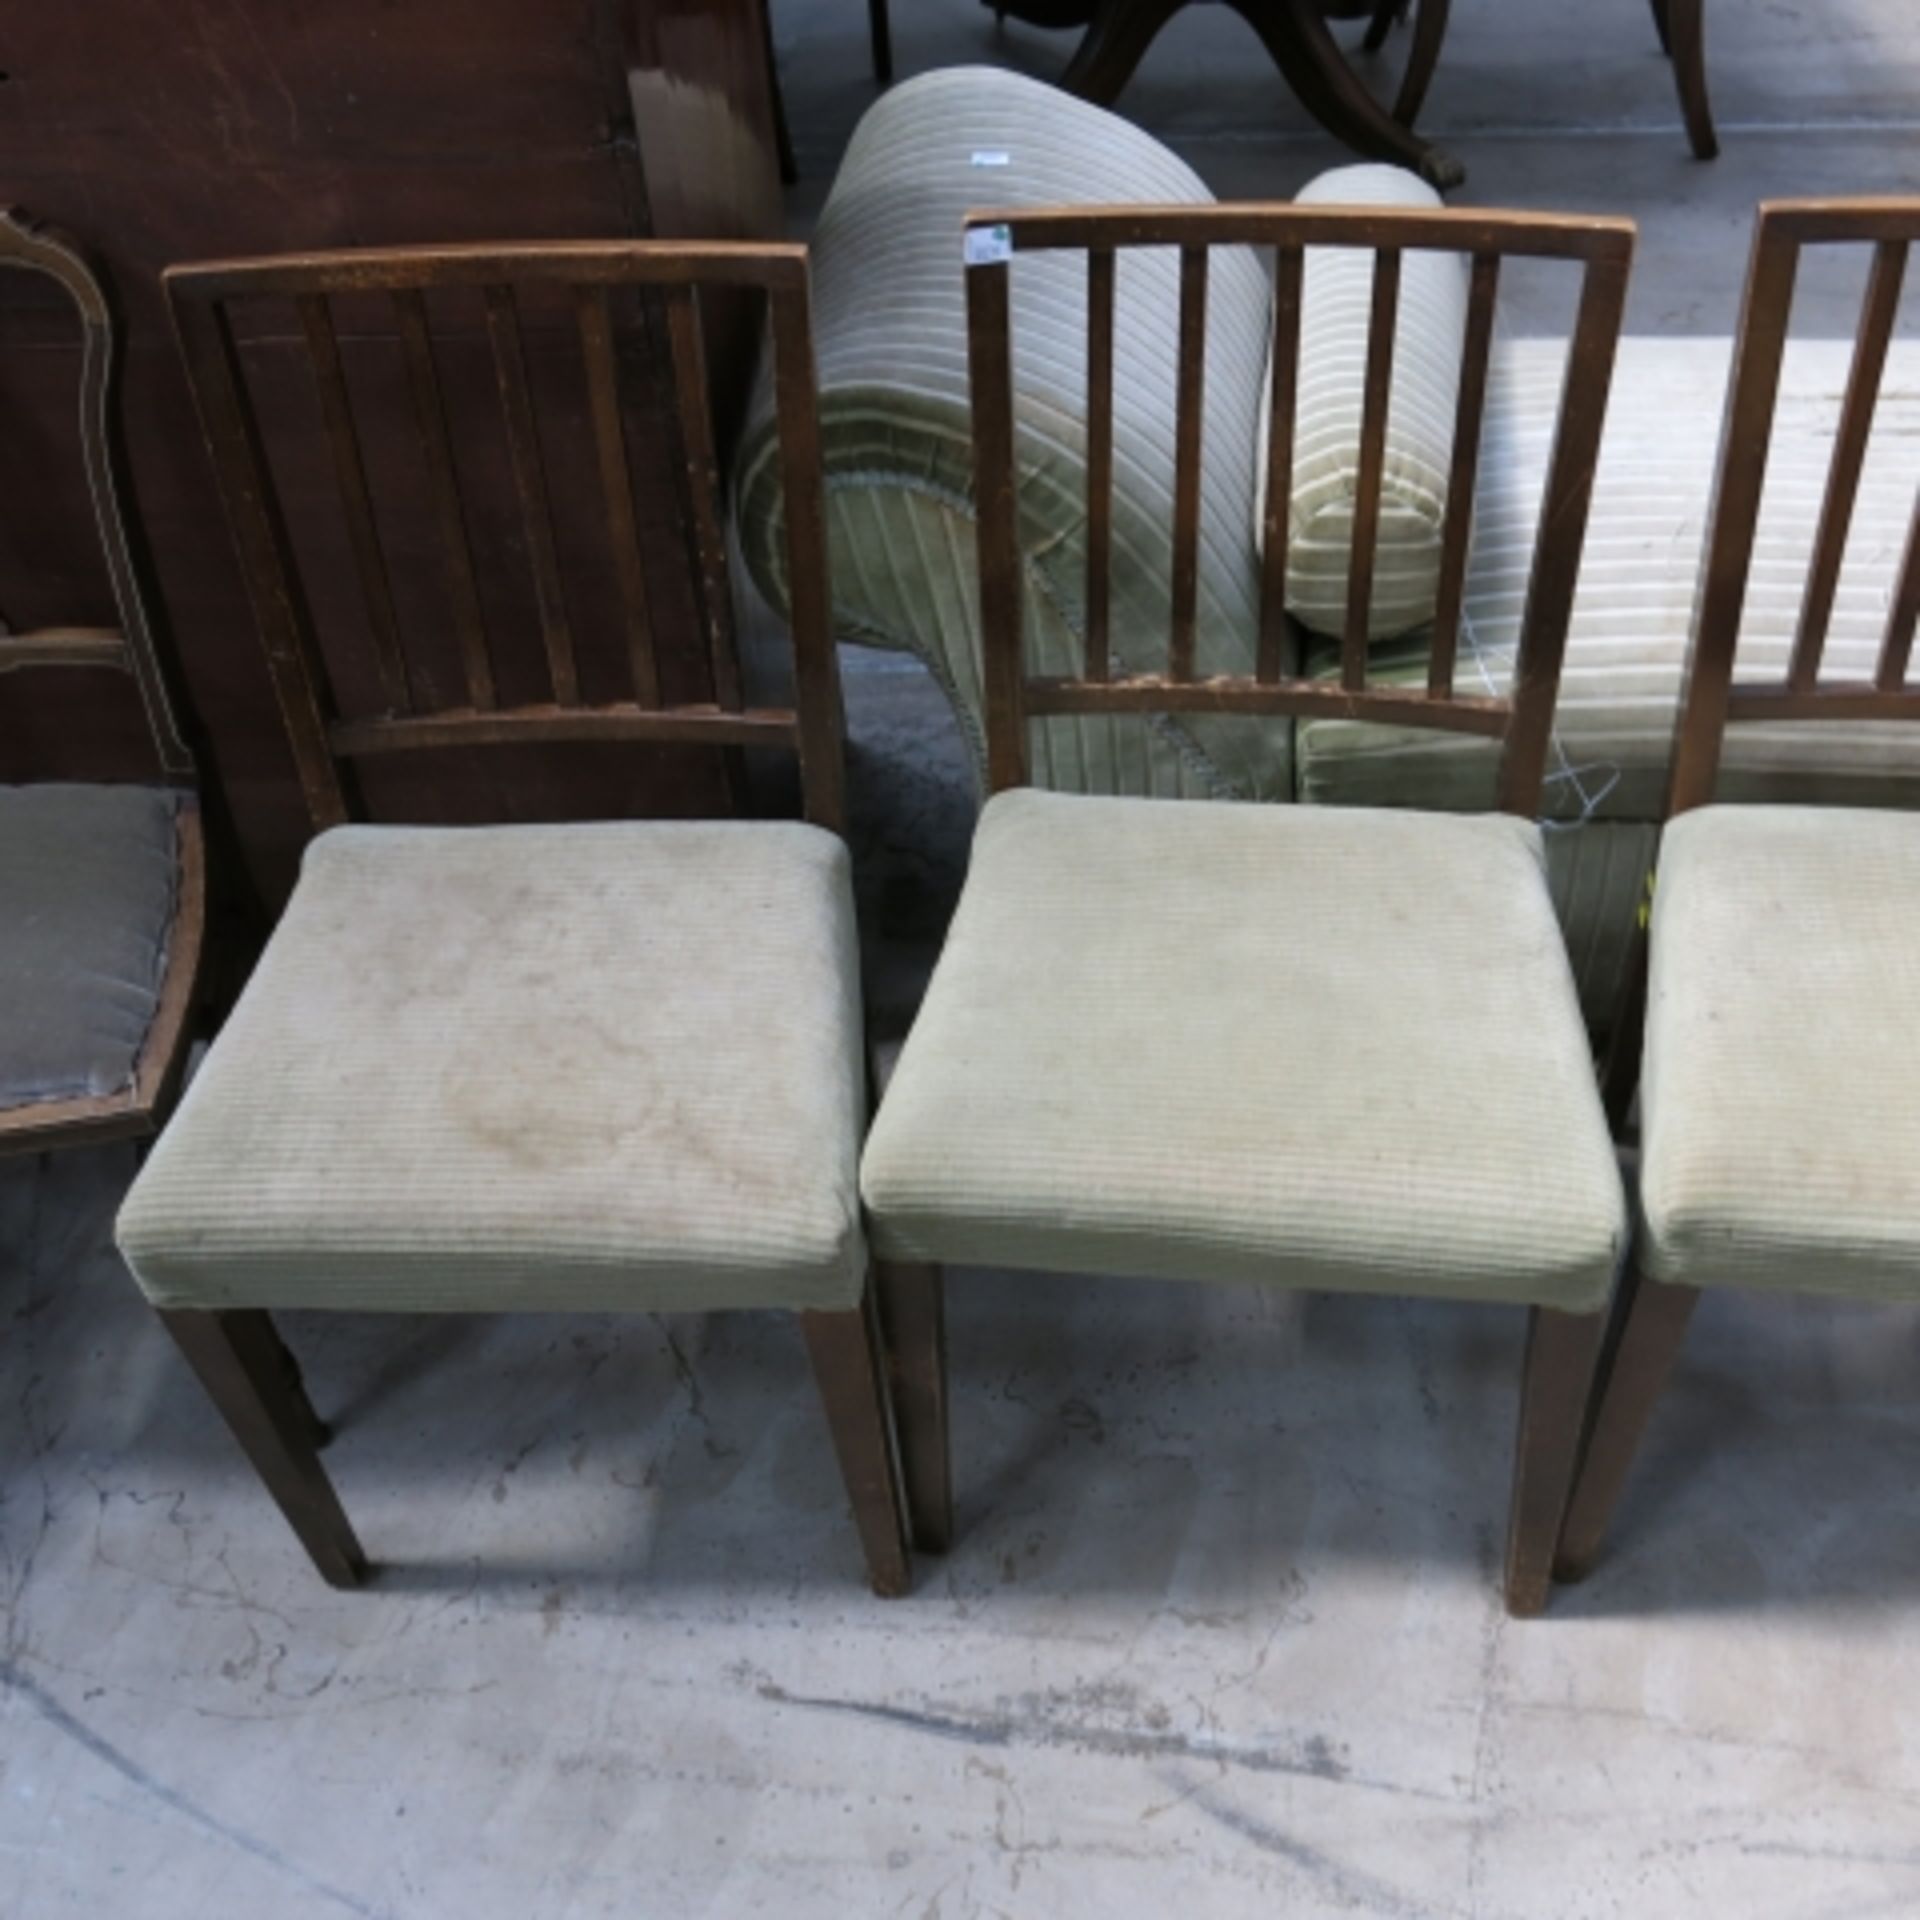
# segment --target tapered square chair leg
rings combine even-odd
[[[366,1558],[318,1457],[317,1442],[324,1433],[268,1314],[252,1310],[161,1310],[160,1317],[324,1579],[337,1588],[361,1585],[369,1572]]]

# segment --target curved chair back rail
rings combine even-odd
[[[131,675],[137,686],[160,769],[169,784],[192,785],[196,770],[156,641],[152,597],[128,510],[130,500],[115,410],[120,362],[119,339],[106,289],[71,239],[16,207],[0,208],[0,267],[31,272],[58,285],[71,303],[82,328],[82,360],[78,400],[78,429],[88,496],[120,621],[119,630],[55,627],[20,633],[0,632],[0,672],[54,666],[118,669]]]
[[[25,885],[35,902],[23,915],[24,947],[10,947],[9,960],[25,972],[7,983],[8,1004],[35,1030],[26,1049],[25,1081],[0,1097],[0,1155],[150,1135],[177,1088],[189,1037],[207,918],[206,850],[196,765],[158,641],[154,600],[125,471],[117,411],[120,341],[108,292],[72,239],[17,208],[0,208],[0,266],[51,280],[70,301],[82,329],[77,429],[89,500],[119,617],[118,629],[58,624],[17,633],[0,629],[0,675],[51,668],[110,669],[128,674],[138,690],[159,770],[160,794],[133,787],[82,788],[73,804],[15,823],[12,885]],[[150,888],[108,886],[100,899],[87,898],[89,877],[104,866],[123,883],[145,873]],[[59,994],[47,998],[48,977],[61,976]],[[58,963],[48,963],[47,939],[57,942]],[[38,790],[26,789],[14,798],[30,806]],[[32,930],[37,920],[42,940],[37,963]],[[9,1067],[21,1071],[20,1055],[9,1045]],[[128,855],[150,833],[149,853]]]
[[[1325,713],[1490,735],[1504,742],[1499,806],[1530,818],[1536,811],[1635,233],[1631,221],[1601,218],[1279,204],[1241,206],[984,211],[968,217],[968,300],[991,785],[997,790],[1026,782],[1028,716],[1103,712]],[[1568,260],[1583,274],[1511,693],[1503,698],[1455,693],[1454,664],[1500,262],[1516,255]],[[1008,280],[1018,253],[1066,249],[1088,254],[1088,549],[1086,662],[1080,678],[1031,676],[1023,649]],[[1410,249],[1468,255],[1472,269],[1439,592],[1425,690],[1368,683],[1368,614],[1378,528],[1401,258]],[[1259,643],[1254,675],[1196,677],[1194,649],[1208,256],[1213,246],[1270,247],[1275,255],[1274,346]],[[1375,251],[1349,590],[1337,683],[1289,676],[1285,599],[1303,256],[1308,245]],[[1171,626],[1165,675],[1113,677],[1106,617],[1112,442],[1112,330],[1115,253],[1140,246],[1180,249],[1179,362]]]
[[[843,818],[840,696],[829,618],[806,251],[795,245],[623,242],[430,247],[325,253],[177,266],[164,279],[314,826],[336,826],[358,811],[350,764],[365,755],[558,740],[789,747],[798,752],[807,819],[838,830]],[[705,363],[701,295],[712,288],[764,293],[772,341],[789,564],[796,693],[792,707],[749,706],[743,693],[728,575],[718,451]],[[235,334],[236,301],[291,301],[326,432],[337,499],[349,536],[382,708],[345,715],[323,653]],[[408,649],[334,317],[337,298],[386,295],[400,349],[440,545],[464,698],[438,700]],[[429,310],[429,293],[478,295],[520,514],[548,698],[510,701],[482,593]],[[585,696],[522,320],[522,295],[537,287],[571,296],[625,649],[628,696],[610,702]],[[632,470],[624,344],[614,302],[623,289],[637,295],[648,332],[664,331],[671,418],[685,475],[689,567],[707,644],[711,699],[669,699],[655,649]]]
[[[1822,660],[1911,245],[1920,237],[1920,198],[1764,202],[1758,212],[1728,392],[1693,640],[1676,726],[1668,813],[1682,813],[1712,800],[1726,725],[1738,721],[1920,719],[1920,687],[1909,685],[1909,668],[1920,604],[1920,496],[1917,500],[1871,680],[1822,680]],[[1805,248],[1870,245],[1872,257],[1801,606],[1785,675],[1777,681],[1735,680],[1736,658],[1798,271]]]

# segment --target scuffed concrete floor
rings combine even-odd
[[[108,1229],[132,1156],[107,1151],[0,1167],[0,1915],[545,1920],[603,1915],[1256,1916],[1904,1915],[1920,1910],[1920,1352],[1913,1314],[1725,1298],[1703,1308],[1602,1570],[1535,1624],[1507,1623],[1495,1599],[1521,1324],[1501,1311],[962,1272],[950,1291],[961,1537],[905,1602],[869,1598],[795,1328],[774,1318],[510,1321],[289,1319],[318,1401],[341,1429],[329,1463],[381,1576],[355,1597],[321,1586],[116,1263]],[[1729,329],[1752,201],[1766,192],[1920,188],[1920,53],[1909,0],[1710,0],[1721,162],[1690,162],[1641,0],[1461,0],[1427,120],[1473,170],[1466,198],[1629,210],[1644,223],[1633,325],[1699,333]],[[878,999],[903,1011],[961,872],[971,797],[963,756],[927,683],[892,661],[849,660],[863,898]],[[1121,103],[1228,191],[1283,194],[1333,160],[1231,16],[1212,8],[1176,25]],[[793,200],[802,227],[868,90],[857,0],[773,0],[805,178]],[[900,70],[977,58],[1056,72],[1071,39],[995,25],[971,0],[894,0]],[[1807,316],[1825,332],[1850,324],[1838,303]]]

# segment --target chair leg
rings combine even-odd
[[[255,1311],[161,1310],[160,1317],[324,1579],[333,1586],[352,1589],[366,1579],[367,1561],[315,1450],[317,1420],[268,1315]]]
[[[1592,1387],[1608,1319],[1607,1313],[1575,1314],[1537,1307],[1530,1312],[1524,1364],[1505,1576],[1505,1600],[1509,1614],[1529,1618],[1543,1612],[1550,1588],[1555,1552],[1573,1485]]]
[[[1671,33],[1668,9],[1668,0],[1649,0],[1662,54],[1671,56]]]
[[[892,84],[893,77],[893,64],[890,34],[889,0],[869,0],[870,43],[872,68],[876,83],[883,88]]]
[[[1717,156],[1718,145],[1707,92],[1704,41],[1704,0],[1666,0],[1670,52],[1689,142],[1696,159],[1707,160]]]
[[[1583,1579],[1594,1565],[1655,1403],[1671,1372],[1699,1297],[1697,1289],[1661,1284],[1628,1269],[1616,1341],[1598,1388],[1594,1420],[1555,1559],[1554,1576],[1565,1583]]]
[[[943,1273],[936,1265],[875,1263],[875,1292],[886,1349],[912,1544],[923,1553],[945,1553],[952,1539],[952,1500]]]
[[[892,1598],[909,1591],[910,1573],[882,1352],[870,1289],[861,1306],[841,1312],[803,1312],[803,1330],[868,1565],[873,1592]]]

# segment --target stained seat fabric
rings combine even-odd
[[[246,991],[122,1207],[117,1239],[144,1291],[159,1306],[438,1310],[651,1310],[770,1306],[839,1310],[859,1301],[865,1268],[855,1180],[864,1098],[855,938],[846,848],[835,835],[794,823],[689,822],[448,829],[342,827],[311,844],[291,903]]]

